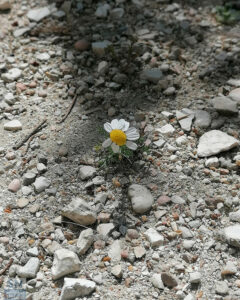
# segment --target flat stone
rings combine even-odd
[[[40,21],[51,14],[51,13],[48,7],[41,7],[43,8],[38,8],[30,10],[27,14],[28,19],[35,22],[39,22]]]
[[[117,262],[121,260],[121,254],[122,248],[121,241],[119,240],[115,240],[111,245],[109,250],[108,252],[108,256],[110,257],[112,262]]]
[[[207,111],[201,110],[196,110],[195,113],[195,119],[194,124],[196,127],[203,128],[208,128],[211,124],[211,116]]]
[[[13,131],[23,130],[22,129],[22,125],[20,121],[18,120],[14,120],[10,121],[4,124],[4,130]]]
[[[165,140],[161,139],[158,140],[153,142],[153,144],[157,146],[158,148],[162,148],[166,142]]]
[[[31,184],[35,181],[36,175],[37,174],[32,172],[28,172],[24,174],[23,179],[23,185],[26,186],[30,185]]]
[[[218,113],[225,115],[234,115],[238,114],[237,102],[231,100],[227,97],[221,96],[223,97],[217,97],[212,100],[213,107],[215,108]]]
[[[229,213],[229,217],[231,221],[238,222],[240,222],[240,210],[237,210],[237,211]]]
[[[146,251],[144,247],[142,246],[138,246],[134,247],[134,253],[136,258],[138,259],[143,257],[146,253]]]
[[[221,131],[217,130],[212,130],[202,135],[199,141],[197,152],[198,156],[201,157],[206,157],[214,155],[219,153],[225,151],[229,150],[239,145],[239,141],[233,137]]]
[[[98,72],[100,75],[104,75],[107,71],[109,67],[109,65],[107,61],[101,61],[98,65]]]
[[[152,196],[150,192],[146,187],[136,184],[132,184],[128,189],[128,195],[131,200],[132,205],[133,209],[134,212],[139,213],[139,214],[144,213],[150,210],[152,206],[154,201]]]
[[[22,27],[24,28],[20,28],[13,31],[13,34],[15,38],[19,37],[23,35],[31,30],[31,27]]]
[[[71,300],[75,299],[79,297],[81,298],[90,295],[96,288],[96,283],[92,281],[86,279],[76,278],[64,278],[64,283],[61,294],[59,300]]]
[[[21,77],[22,73],[23,72],[19,69],[17,68],[13,68],[9,70],[8,71],[7,73],[3,73],[2,75],[2,79],[6,82],[12,82],[16,80]]]
[[[11,8],[11,4],[9,0],[0,0],[0,11],[10,10]]]
[[[162,281],[161,274],[156,273],[150,278],[152,279],[150,279],[154,287],[162,290],[164,289],[164,285]]]
[[[41,176],[37,178],[33,184],[35,192],[37,193],[41,193],[42,192],[51,185],[51,181],[45,177]]]
[[[40,53],[36,54],[36,58],[41,61],[48,61],[50,59],[50,55],[48,53],[44,52],[42,53]]]
[[[111,272],[116,278],[121,278],[123,274],[122,268],[121,265],[114,265],[116,266],[112,267]]]
[[[142,72],[142,78],[148,80],[148,81],[153,83],[155,84],[159,83],[157,82],[164,77],[162,71],[160,69],[154,68],[152,69],[147,69]]]
[[[194,113],[188,112],[190,113],[186,113],[186,117],[178,120],[178,121],[180,125],[183,130],[188,132],[191,131],[192,123],[195,116]]]
[[[89,228],[85,230],[84,230],[81,232],[77,242],[77,253],[80,255],[82,255],[86,253],[93,243],[94,239],[93,229]]]
[[[224,228],[223,233],[223,237],[226,241],[229,244],[238,248],[240,248],[240,225],[235,225],[231,226]]]
[[[86,180],[92,177],[96,174],[96,168],[95,168],[91,166],[82,166],[79,170],[79,174],[81,179],[84,180]]]
[[[237,102],[239,105],[240,103],[240,88],[237,88],[233,90],[229,93],[229,97],[233,100]]]
[[[171,197],[171,201],[176,204],[185,204],[186,202],[187,201],[178,195],[174,195]]]
[[[153,228],[149,228],[144,234],[150,243],[152,247],[157,247],[163,245],[164,239],[165,238],[154,229]]]
[[[177,280],[170,274],[166,273],[162,273],[161,276],[162,281],[164,285],[170,288],[172,288],[178,285]]]
[[[80,268],[81,264],[77,255],[77,254],[72,251],[65,249],[58,249],[54,254],[54,258],[53,265],[51,270],[53,279],[54,280],[58,279],[66,275],[74,273],[80,271]]]
[[[193,284],[196,284],[197,282],[197,284],[201,282],[201,273],[199,272],[191,272],[189,275],[189,282]]]
[[[95,16],[99,18],[106,18],[108,14],[109,8],[110,10],[110,5],[108,4],[105,4],[98,6],[97,10],[96,8]]]
[[[228,284],[224,281],[217,281],[215,286],[215,290],[217,294],[221,295],[225,295],[228,294],[228,289],[229,291]]]
[[[99,42],[96,42],[92,43],[92,49],[94,54],[100,57],[102,57],[105,53],[107,49],[111,44],[111,42],[109,41],[103,41]]]
[[[17,206],[20,208],[23,208],[29,204],[29,200],[26,198],[20,198],[15,202],[17,202]]]
[[[12,192],[16,192],[20,189],[21,185],[20,180],[18,179],[14,179],[13,181],[12,179],[12,183],[11,181],[8,187],[8,190]]]
[[[81,198],[74,198],[67,206],[63,208],[62,213],[62,215],[70,219],[79,224],[84,225],[91,225],[95,223],[97,218],[96,213],[93,209],[86,201]]]
[[[37,257],[39,254],[38,248],[36,247],[35,247],[28,249],[26,252],[26,254],[33,257]]]
[[[240,87],[240,80],[238,79],[229,79],[227,82],[227,84],[235,87]]]
[[[205,166],[208,167],[219,167],[219,159],[216,157],[212,157],[208,159],[205,161]]]
[[[18,268],[17,271],[18,276],[24,278],[35,278],[40,266],[40,260],[38,258],[34,257],[33,257],[29,259],[29,260],[25,265],[25,266]]]
[[[163,126],[160,128],[156,128],[156,132],[157,131],[164,135],[169,135],[169,136],[173,134],[175,131],[174,127],[170,124],[167,124]]]

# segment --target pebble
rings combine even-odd
[[[159,289],[162,290],[164,289],[164,285],[162,279],[161,274],[156,273],[151,277],[151,281],[154,287]]]
[[[98,72],[100,75],[104,75],[107,71],[109,67],[109,65],[107,61],[101,61],[98,65]]]
[[[166,96],[170,96],[175,94],[176,92],[176,88],[174,87],[168,87],[168,88],[164,90],[163,94]]]
[[[35,181],[36,175],[36,174],[32,172],[28,172],[24,174],[23,179],[23,185],[26,186],[30,185],[31,184]]]
[[[15,131],[22,130],[22,125],[20,121],[18,120],[13,120],[4,124],[4,129],[8,131]]]
[[[169,203],[171,202],[171,198],[165,195],[161,195],[163,196],[160,196],[157,200],[158,205],[160,206],[164,206]]]
[[[80,40],[79,39],[76,43],[75,41],[74,48],[78,51],[85,51],[89,49],[90,48],[90,44],[87,40],[83,39]]]
[[[221,276],[235,275],[237,272],[238,271],[236,265],[235,266],[234,262],[230,261],[228,261],[224,267],[221,272]]]
[[[86,253],[93,243],[94,239],[93,229],[89,228],[85,230],[84,230],[81,232],[77,242],[77,253],[80,255],[82,255]]]
[[[124,13],[124,9],[122,8],[116,8],[110,11],[110,15],[112,19],[119,19],[123,17]]]
[[[81,198],[74,198],[67,206],[63,208],[62,213],[62,215],[79,224],[87,226],[87,225],[91,225],[95,223],[97,218],[96,213],[93,209],[86,201]]]
[[[16,192],[20,189],[21,185],[20,180],[18,179],[14,179],[13,182],[12,180],[8,186],[8,190],[12,192]]]
[[[114,265],[116,266],[112,267],[111,272],[116,278],[121,278],[123,274],[122,266],[120,265]]]
[[[212,100],[213,106],[216,110],[218,112],[221,114],[226,115],[234,115],[238,114],[238,112],[237,103],[233,101],[226,97],[222,96],[223,97],[217,97]]]
[[[79,169],[79,174],[81,179],[84,180],[88,179],[92,177],[96,174],[96,168],[95,168],[91,166],[84,166]]]
[[[108,236],[114,229],[115,227],[113,223],[106,223],[102,224],[99,224],[97,227],[97,232],[100,234],[104,236]]]
[[[170,288],[172,288],[178,285],[177,281],[171,274],[167,273],[165,273],[165,272],[161,274],[161,278],[164,285]]]
[[[229,150],[239,145],[239,141],[233,137],[228,135],[224,132],[217,130],[212,130],[208,132],[203,134],[200,139],[199,142],[197,151],[197,155],[200,157],[206,157],[214,155],[219,153],[225,151]]]
[[[208,159],[205,161],[205,166],[208,167],[217,167],[215,168],[219,167],[219,159],[216,157],[212,157]]]
[[[53,280],[56,280],[66,275],[74,273],[80,271],[81,264],[77,255],[72,251],[65,249],[59,249],[54,253],[54,257],[52,269],[51,269]]]
[[[23,208],[29,204],[29,200],[26,198],[21,198],[17,199],[17,205],[19,208]]]
[[[230,220],[236,222],[240,222],[240,210],[238,210],[234,212],[230,212],[229,215]]]
[[[93,293],[96,288],[96,283],[92,281],[86,279],[78,278],[69,278],[65,277],[64,279],[64,283],[59,300],[68,300],[75,299],[79,297],[81,298],[84,297],[88,296]]]
[[[33,257],[28,260],[28,261],[24,266],[17,269],[17,273],[19,277],[26,278],[35,278],[38,271],[40,267],[40,261],[37,257]]]
[[[157,84],[159,80],[163,79],[164,76],[163,75],[162,71],[159,69],[154,68],[152,69],[147,69],[142,72],[142,78],[143,78],[155,84]]]
[[[240,225],[235,225],[231,226],[224,228],[223,233],[223,237],[226,241],[229,244],[238,248],[240,248]]]
[[[26,254],[33,257],[37,257],[39,254],[38,248],[36,247],[35,247],[28,249],[26,252]]]
[[[109,251],[108,250],[108,255],[111,259],[112,262],[117,262],[121,260],[122,244],[120,240],[115,240],[111,245]]]
[[[133,211],[139,214],[141,214],[146,212],[150,210],[152,206],[154,201],[150,191],[145,187],[137,184],[133,184],[129,186],[128,191],[128,195],[131,200]]]
[[[194,124],[196,127],[203,128],[208,128],[211,124],[211,116],[207,111],[201,110],[196,110],[195,113],[195,119]]]
[[[240,80],[238,79],[229,79],[227,82],[227,84],[235,87],[240,87]]]
[[[107,49],[111,44],[111,42],[107,41],[103,41],[99,42],[96,42],[92,43],[92,49],[94,54],[100,57],[104,56],[105,53]]]
[[[37,178],[36,179],[34,183],[33,182],[34,189],[36,193],[40,193],[42,192],[51,185],[51,181],[45,177],[41,176]]]
[[[19,69],[17,68],[13,68],[9,70],[8,71],[7,73],[3,73],[2,75],[2,79],[6,82],[12,82],[16,80],[21,77],[22,73],[23,72]]]
[[[164,239],[165,238],[154,229],[153,228],[149,228],[144,234],[150,243],[152,247],[157,247],[163,245]]]
[[[228,284],[224,281],[217,281],[215,286],[215,290],[217,294],[221,295],[225,295],[228,294],[228,289],[229,291]]]
[[[233,90],[229,93],[229,97],[233,100],[237,102],[239,105],[240,103],[240,88],[238,88]]]
[[[46,52],[42,53],[36,54],[36,58],[41,61],[48,61],[50,59],[50,55],[47,53]]]
[[[0,0],[0,11],[3,11],[11,9],[11,4],[9,0]]]
[[[169,135],[169,136],[173,134],[175,131],[174,127],[170,124],[167,124],[165,125],[160,128],[156,128],[156,131],[160,132],[160,133],[165,135]]]
[[[144,255],[145,257],[146,252],[145,248],[142,246],[136,246],[138,247],[134,247],[134,253],[136,258],[138,259],[143,257]]]
[[[191,272],[189,275],[189,282],[192,284],[196,284],[197,282],[197,284],[201,282],[201,277],[202,277],[200,272]]]
[[[110,5],[108,4],[102,4],[104,5],[100,4],[95,13],[95,16],[99,18],[106,18],[108,14],[108,12],[110,9]]]
[[[27,14],[28,19],[31,21],[38,22],[45,18],[45,17],[49,16],[51,12],[50,11],[48,7],[41,7],[43,8],[38,8],[30,10]]]

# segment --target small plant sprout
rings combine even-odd
[[[102,146],[105,148],[111,147],[112,151],[115,153],[121,153],[121,149],[125,147],[125,146],[130,149],[132,150],[136,150],[137,148],[137,144],[133,142],[139,139],[140,135],[137,129],[133,127],[129,127],[129,122],[125,121],[124,119],[120,119],[120,120],[115,119],[110,122],[109,124],[108,122],[104,124],[104,127],[105,131],[109,133],[109,138],[103,142]]]

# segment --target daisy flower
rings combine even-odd
[[[131,141],[134,141],[138,139],[139,139],[140,135],[136,128],[132,127],[129,128],[129,122],[125,121],[124,119],[120,119],[120,120],[115,119],[110,122],[109,124],[108,122],[104,124],[104,129],[111,135],[108,139],[103,142],[102,146],[107,149],[110,145],[114,153],[120,153],[120,147],[126,145],[129,149],[134,150],[138,149],[137,148],[137,144]]]

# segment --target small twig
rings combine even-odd
[[[34,135],[33,135],[28,139],[26,148],[23,154],[24,157],[26,155],[29,148],[30,144],[34,137]]]
[[[126,158],[131,165],[134,163],[127,157],[127,156],[122,153],[121,154],[122,156]]]
[[[82,115],[87,115],[95,112],[101,110],[101,107],[97,107],[95,108],[94,108],[87,110],[82,113]]]
[[[57,124],[59,124],[65,121],[65,120],[68,116],[72,110],[76,102],[77,98],[77,94],[76,93],[72,101],[72,102],[63,118],[59,121],[57,121]]]
[[[28,135],[24,137],[22,141],[21,141],[15,146],[12,148],[15,150],[19,149],[23,144],[24,146],[24,143],[28,141],[31,137],[41,130],[45,124],[47,120],[45,118],[41,123],[32,130]]]
[[[0,275],[2,275],[9,269],[13,262],[14,261],[12,257],[10,260],[6,265],[0,272]]]
[[[72,222],[66,221],[62,221],[62,223],[72,224],[78,226],[82,227],[86,229],[87,229],[89,228],[83,225]]]

